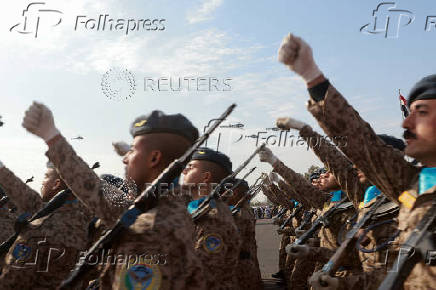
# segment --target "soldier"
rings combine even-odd
[[[387,145],[376,135],[372,129],[347,102],[344,98],[330,83],[324,76],[313,59],[312,51],[309,45],[300,38],[291,34],[284,39],[279,51],[279,60],[285,64],[304,79],[307,85],[311,99],[308,106],[309,110],[316,119],[328,136],[348,136],[347,146],[341,149],[344,153],[365,175],[375,186],[393,201],[401,205],[399,217],[400,243],[404,242],[412,233],[426,212],[430,209],[435,198],[436,186],[436,75],[426,77],[417,83],[410,92],[408,98],[408,103],[411,113],[403,122],[404,134],[407,144],[405,153],[422,163],[425,167],[418,167],[406,161],[402,152]],[[425,264],[421,260],[413,269],[404,284],[405,288],[414,288],[428,289],[433,287],[436,275],[436,268]],[[319,277],[325,281],[330,277]]]
[[[23,228],[4,258],[2,275],[0,277],[0,289],[51,289],[62,281],[63,276],[67,275],[78,260],[80,252],[86,248],[88,234],[87,227],[92,217],[88,209],[80,203],[72,195],[62,206],[50,214],[37,219]],[[9,195],[20,211],[33,214],[43,206],[43,202],[48,200],[59,192],[68,188],[49,162],[41,191],[42,197],[36,192],[31,189],[20,180],[9,170],[5,167],[0,169],[1,182],[8,190]]]
[[[370,184],[363,173],[359,170],[334,146],[327,142],[320,144],[320,140],[324,140],[324,137],[314,132],[310,126],[292,118],[279,118],[277,121],[277,126],[288,129],[292,128],[299,130],[301,138],[303,137],[319,158],[331,169],[335,177],[346,191],[349,199],[354,201],[354,205],[359,208],[359,218],[361,218],[375,201],[375,197],[381,193],[376,187]],[[386,218],[377,220],[378,227],[374,227],[374,231],[370,231],[368,237],[358,239],[366,242],[366,248],[377,249],[377,251],[360,249],[359,254],[363,268],[367,273],[345,277],[333,283],[340,288],[351,288],[362,287],[365,289],[373,289],[378,287],[394,260],[399,249],[397,244],[392,239],[396,234],[398,227],[398,223],[396,219],[392,220],[397,215],[385,214]],[[380,134],[379,137],[387,144],[399,150],[403,151],[405,146],[403,141],[388,135]],[[316,281],[317,275],[314,275],[310,281],[315,281],[313,287],[317,287],[318,283]],[[365,190],[364,198],[360,197]]]
[[[2,242],[6,240],[12,235],[14,234],[14,227],[15,219],[17,218],[15,205],[9,200],[5,201],[7,202],[3,202],[0,206],[0,226],[2,230],[0,233],[0,241]],[[0,199],[7,198],[8,198],[5,192],[1,186],[0,187]],[[0,275],[1,273],[1,265],[0,267]],[[1,161],[0,163],[0,167],[2,165]],[[2,262],[3,261],[0,261],[0,266]]]
[[[255,227],[256,221],[253,214],[250,209],[248,198],[239,208],[237,213],[233,217],[241,238],[241,249],[236,274],[240,289],[263,289],[263,288],[257,255],[257,248],[255,236]],[[225,202],[229,205],[231,209],[242,199],[243,199],[249,189],[248,183],[244,180],[235,180],[234,183],[241,181],[241,183],[233,190],[233,194],[227,198],[225,198]]]
[[[142,287],[148,286],[161,289],[205,289],[201,265],[194,252],[192,237],[194,230],[190,216],[187,214],[185,205],[171,195],[168,194],[159,198],[156,206],[134,217],[129,222],[128,228],[113,242],[110,250],[102,255],[109,255],[102,262],[105,268],[100,277],[100,288],[105,289],[118,289]],[[34,102],[27,112],[22,125],[30,132],[42,138],[49,147],[47,155],[59,172],[62,178],[77,197],[108,227],[112,227],[120,215],[131,203],[127,196],[117,188],[100,179],[74,151],[55,126],[52,113],[46,106]],[[133,145],[122,161],[126,164],[126,178],[134,182],[139,190],[143,190],[176,158],[180,157],[198,138],[198,130],[181,114],[167,115],[160,111],[154,111],[147,115],[138,117],[132,124],[131,133],[134,138]]]
[[[203,263],[207,280],[207,289],[239,289],[238,282],[236,278],[237,268],[241,244],[241,237],[236,226],[228,206],[220,200],[213,199],[209,204],[209,208],[206,213],[195,221],[195,249],[197,254]],[[189,203],[188,210],[191,214],[194,213],[218,183],[232,173],[232,164],[229,158],[223,153],[204,147],[196,151],[193,155],[191,160],[183,171],[183,183],[182,187],[190,190],[193,201]]]
[[[332,207],[345,196],[334,176],[328,171],[321,176],[321,190],[314,187],[305,179],[283,164],[268,148],[264,148],[259,154],[261,161],[269,163],[273,166],[273,170],[281,175],[288,183],[293,185],[300,194],[304,192],[304,196],[309,204],[318,209],[323,208],[321,215]],[[320,247],[310,247],[307,245],[294,245],[288,254],[297,259],[296,266],[299,269],[306,269],[309,267],[299,265],[302,263],[308,263],[308,261],[316,261],[319,263],[325,263],[332,256],[338,245],[338,236],[343,226],[346,222],[354,213],[353,208],[342,213],[334,215],[330,218],[328,227],[322,227],[319,233],[320,239]],[[307,287],[307,275],[312,274],[306,272],[304,276],[294,271],[291,278],[291,283],[293,287],[297,287],[303,289]],[[350,252],[350,261],[343,266],[346,270],[342,275],[348,275],[357,268],[359,268],[357,256],[357,251]]]

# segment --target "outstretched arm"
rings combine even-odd
[[[317,156],[332,173],[340,186],[346,193],[350,201],[352,201],[355,208],[358,209],[359,204],[363,199],[365,189],[370,185],[360,183],[356,170],[353,169],[352,164],[340,151],[323,136],[314,131],[309,125],[289,117],[287,118],[279,118],[277,121],[277,126],[286,129],[295,129],[299,131],[301,137],[306,141],[309,146]],[[339,146],[346,146],[346,140],[341,138]]]
[[[328,200],[329,196],[328,194],[318,189],[313,186],[302,176],[291,169],[287,167],[275,156],[269,148],[265,147],[264,149],[259,152],[259,157],[262,162],[266,162],[272,165],[273,171],[279,174],[288,184],[292,184],[294,188],[299,189],[295,191],[301,194],[299,195],[304,197],[307,202],[307,206],[317,208],[323,208],[324,202]]]
[[[94,172],[75,152],[71,146],[55,127],[52,113],[44,104],[33,103],[26,114],[22,125],[30,132],[43,139],[48,144],[49,148],[46,154],[50,160],[56,167],[61,177],[76,196],[84,204],[109,227],[113,224],[124,211],[128,207],[129,203],[125,198],[123,192],[117,188],[100,179]]]
[[[278,59],[299,75],[306,81],[311,97],[308,108],[328,136],[332,138],[339,136],[347,138],[347,145],[341,149],[344,153],[366,176],[371,183],[375,185],[392,200],[397,201],[399,194],[408,188],[418,173],[418,169],[406,162],[403,153],[386,144],[377,136],[373,130],[348,103],[345,99],[324,77],[313,59],[312,48],[300,38],[290,34],[283,41],[278,53]]]
[[[10,170],[6,167],[0,161],[0,184],[5,191],[7,195],[11,200],[17,207],[19,213],[27,213],[32,215],[44,206],[40,194],[35,191],[26,184],[20,179]]]

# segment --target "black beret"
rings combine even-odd
[[[403,140],[399,139],[389,135],[383,134],[378,134],[377,136],[383,140],[387,145],[390,145],[395,148],[403,152],[406,146]]]
[[[415,84],[415,85],[411,90],[408,97],[408,104],[409,108],[412,103],[413,102],[417,100],[432,99],[436,99],[436,74],[434,74],[424,78]]]
[[[232,171],[232,162],[231,162],[229,157],[226,155],[218,151],[216,151],[206,147],[200,147],[199,149],[195,151],[192,157],[192,160],[203,160],[213,162],[219,165],[223,168],[230,174]]]
[[[186,117],[180,114],[167,115],[161,111],[155,110],[150,113],[151,114],[141,116],[135,119],[131,126],[130,132],[134,138],[135,136],[156,133],[167,133],[179,135],[184,137],[192,143],[193,143],[197,140],[199,135],[198,130]]]

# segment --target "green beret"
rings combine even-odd
[[[166,133],[175,134],[184,137],[192,143],[193,143],[197,140],[199,135],[198,130],[186,117],[180,114],[167,115],[161,111],[155,110],[147,115],[143,115],[135,119],[131,126],[130,131],[131,135],[134,137],[141,135],[157,133]]]
[[[408,105],[410,108],[410,106],[414,101],[419,100],[432,99],[436,99],[436,74],[434,74],[424,78],[415,84],[415,85],[411,90],[408,97]]]
[[[219,165],[224,169],[230,174],[232,171],[232,162],[231,162],[229,157],[226,155],[218,151],[216,151],[206,147],[200,147],[199,149],[195,151],[192,157],[192,160],[203,160],[213,162]]]

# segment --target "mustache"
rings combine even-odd
[[[408,130],[405,130],[403,134],[403,138],[406,139],[415,139],[418,137],[415,134]]]

